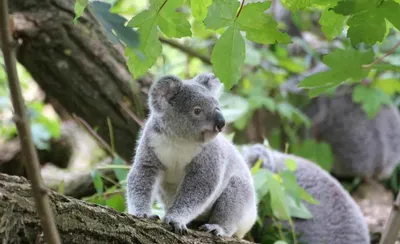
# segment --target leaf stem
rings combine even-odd
[[[246,0],[242,0],[239,10],[236,16],[236,20],[238,18],[243,8],[245,1]]]
[[[364,69],[370,68],[374,65],[380,62],[386,57],[393,53],[400,45],[400,40],[395,46],[390,49],[387,53],[378,59],[371,63],[366,65],[363,65],[362,68],[366,68]]]
[[[31,189],[38,215],[40,219],[41,228],[42,228],[45,242],[49,244],[57,244],[61,243],[59,234],[54,219],[53,213],[48,195],[48,190],[45,186],[41,175],[38,156],[33,141],[29,118],[26,110],[26,106],[23,98],[16,66],[17,62],[16,57],[17,42],[13,39],[10,27],[12,27],[10,20],[10,16],[8,10],[9,9],[7,0],[0,0],[0,40],[8,81],[13,108],[15,112],[14,119],[17,129],[21,146],[22,153],[22,157],[31,185]]]
[[[295,227],[293,221],[291,217],[289,217],[289,223],[291,227],[291,230],[293,239],[293,243],[295,244],[299,243],[297,241]]]
[[[157,15],[165,5],[166,4],[168,0],[165,0],[158,10],[157,11]]]

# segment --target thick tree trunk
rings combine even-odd
[[[9,3],[11,12],[14,17],[14,28],[13,35],[22,41],[21,45],[18,50],[18,60],[30,73],[46,94],[55,99],[70,113],[74,113],[85,120],[94,128],[98,128],[98,133],[109,143],[109,129],[107,125],[107,116],[112,122],[116,150],[123,158],[130,160],[132,156],[137,134],[140,127],[122,108],[120,103],[125,101],[130,105],[130,109],[143,118],[145,114],[143,110],[145,98],[144,94],[139,91],[141,85],[150,83],[148,77],[134,83],[138,86],[133,90],[131,76],[126,66],[121,46],[113,46],[108,40],[101,27],[91,14],[86,13],[75,26],[72,21],[74,17],[74,0],[14,0]]]
[[[92,204],[66,197],[51,191],[49,196],[57,225],[63,243],[71,244],[76,243],[80,244],[103,243],[111,244],[116,243],[120,244],[125,243],[181,243],[183,244],[188,243],[192,244],[196,243],[224,243],[228,244],[239,243],[250,243],[245,241],[232,238],[218,238],[203,232],[193,231],[189,231],[189,235],[183,237],[175,234],[168,229],[165,225],[157,223],[153,221],[140,219],[133,216],[121,213],[109,208]],[[34,206],[34,199],[32,198],[30,185],[24,178],[0,174],[0,239],[5,243],[44,243],[39,220]]]

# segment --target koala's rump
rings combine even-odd
[[[297,164],[296,176],[299,185],[321,203],[319,205],[315,205],[304,202],[309,210],[312,214],[314,218],[307,220],[299,219],[295,219],[295,225],[296,231],[303,234],[300,239],[306,241],[311,244],[314,243],[339,244],[369,244],[369,235],[368,228],[360,209],[355,202],[343,187],[341,187],[340,183],[317,165],[302,158],[290,155],[290,156],[277,152],[278,156],[277,165],[278,170],[284,169],[284,158],[290,157],[296,160]]]

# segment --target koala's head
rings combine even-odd
[[[218,93],[222,86],[218,78],[212,73],[206,73],[197,76],[190,80],[183,81],[178,77],[170,75],[162,77],[152,85],[149,94],[149,106],[153,117],[158,125],[161,132],[170,137],[201,143],[205,143],[215,138],[218,133],[222,131],[225,126],[225,120],[219,108]]]

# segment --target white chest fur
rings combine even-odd
[[[162,178],[163,181],[169,183],[179,183],[182,179],[185,173],[186,166],[190,163],[193,158],[200,152],[201,148],[199,144],[184,142],[172,142],[163,136],[164,135],[155,134],[151,136],[150,143],[154,150],[157,156],[166,169]]]

